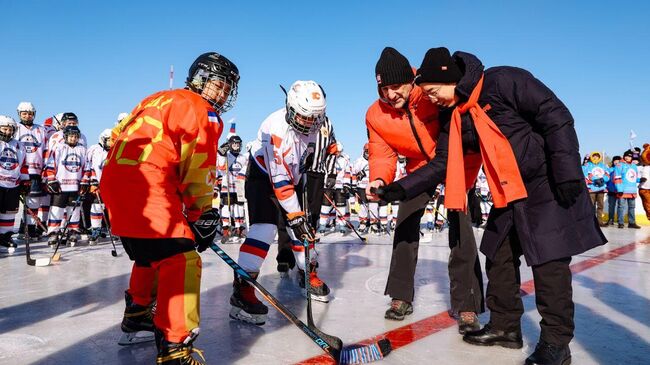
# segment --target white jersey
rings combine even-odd
[[[486,176],[482,169],[480,169],[477,178],[475,186],[476,190],[483,196],[488,196],[489,192],[489,187]]]
[[[87,149],[86,156],[86,161],[87,169],[89,173],[89,179],[92,180],[101,181],[102,171],[107,158],[108,152],[102,147],[98,144],[94,144]]]
[[[295,191],[294,186],[299,184],[301,177],[307,166],[308,156],[314,153],[316,134],[304,135],[295,131],[285,120],[286,109],[282,108],[268,116],[262,123],[257,138],[253,143],[251,150],[251,154],[259,167],[268,174],[273,185],[274,192],[282,208],[288,213],[295,213],[301,211],[299,200]]]
[[[37,124],[33,124],[30,128],[19,122],[15,138],[22,144],[26,152],[26,161],[28,169],[28,173],[31,175],[41,175],[45,162],[44,158],[47,148],[47,136],[45,128]]]
[[[406,167],[406,163],[405,162],[403,163],[398,160],[396,164],[396,169],[394,181],[397,181],[407,175]]]
[[[351,165],[348,156],[342,153],[337,156],[335,164],[336,182],[334,188],[337,189],[342,189],[344,184],[351,184]]]
[[[87,166],[86,161],[86,147],[78,144],[74,148],[64,143],[58,145],[50,154],[44,171],[45,177],[47,182],[55,180],[59,181],[62,192],[69,192],[78,191],[79,187],[79,183],[83,180],[87,180],[86,171]]]
[[[26,152],[24,146],[15,139],[12,139],[8,142],[0,141],[0,187],[5,188],[14,188],[18,185],[20,180],[27,180],[29,179],[26,161]]]
[[[226,156],[218,155],[217,162],[217,175],[221,180],[221,187],[220,191],[224,193],[228,192],[232,193],[236,193],[236,181],[245,179],[249,155],[248,153],[240,153],[236,156],[229,151],[228,151]],[[226,173],[226,168],[229,171]],[[226,186],[226,185],[228,185],[228,190]]]
[[[63,131],[57,131],[48,138],[48,143],[47,150],[45,153],[45,160],[47,161],[49,154],[55,149],[57,145],[64,144],[64,138]],[[82,146],[87,147],[87,141],[85,135],[81,133],[77,144]]]
[[[369,167],[368,160],[362,156],[356,159],[352,167],[352,180],[354,184],[357,188],[365,189],[369,183]],[[358,178],[362,176],[361,180]]]

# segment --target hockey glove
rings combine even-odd
[[[366,176],[365,170],[360,170],[356,175],[356,177],[358,181],[362,181]]]
[[[31,180],[21,180],[19,186],[19,194],[22,195],[26,195],[30,193],[31,189]]]
[[[639,182],[642,184],[646,182],[647,180],[647,178],[643,177],[644,178],[640,178]]]
[[[353,186],[350,184],[343,184],[343,190],[351,194],[354,194],[354,186]]]
[[[576,201],[578,197],[582,192],[585,188],[584,182],[581,180],[575,180],[556,184],[556,191],[558,203],[565,208],[572,206]]]
[[[92,179],[90,182],[90,193],[91,193],[95,194],[99,189],[99,181],[95,179]]]
[[[81,183],[79,187],[79,194],[83,196],[87,194],[88,193],[90,189],[90,185],[87,183]]]
[[[331,174],[327,176],[325,183],[325,188],[328,189],[333,189],[336,184],[336,176],[335,174]]]
[[[188,222],[195,237],[195,246],[198,252],[203,252],[208,248],[213,241],[216,234],[220,229],[222,223],[217,209],[210,209],[202,214],[196,222]]]
[[[601,187],[605,185],[604,180],[603,178],[598,178],[593,180],[593,185],[596,187]]]
[[[294,213],[289,213],[287,216],[288,220],[287,224],[292,230],[294,234],[297,239],[302,240],[307,239],[310,243],[315,241],[315,231],[309,224],[306,219],[304,212],[298,212]]]
[[[218,149],[218,153],[222,156],[226,156],[227,153],[229,149],[229,144],[228,142],[224,142]]]
[[[61,189],[60,183],[56,180],[51,180],[47,182],[47,191],[52,194],[57,194],[61,193],[62,190]]]
[[[383,186],[376,189],[376,194],[381,199],[386,202],[400,201],[406,199],[406,193],[403,187],[395,182],[385,186]]]

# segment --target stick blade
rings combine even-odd
[[[364,364],[380,360],[389,354],[392,350],[392,346],[389,340],[385,338],[367,345],[354,345],[348,346],[342,350],[340,355],[339,364]]]

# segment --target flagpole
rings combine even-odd
[[[173,65],[170,66],[169,83],[169,88],[170,90],[173,89],[173,84],[174,70]]]

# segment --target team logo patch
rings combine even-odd
[[[7,147],[8,148],[3,149],[0,155],[0,168],[7,170],[15,170],[18,166],[18,160],[16,151],[11,148]]]
[[[603,177],[605,173],[603,169],[599,167],[595,167],[597,168],[592,169],[592,175],[597,178],[599,178]]]
[[[32,153],[36,152],[39,147],[40,149],[41,143],[31,134],[26,134],[21,136],[20,135],[19,141],[25,148],[27,153]]]
[[[321,135],[325,138],[327,138],[329,134],[328,128],[324,125],[322,125],[320,129],[320,131]]]
[[[626,172],[626,173],[625,177],[628,182],[636,183],[637,181],[637,174],[634,170],[630,169]]]
[[[70,172],[75,173],[79,172],[81,169],[81,158],[78,154],[74,153],[70,153],[68,154],[67,154],[62,163],[66,170]]]

